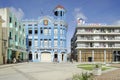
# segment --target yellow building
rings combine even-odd
[[[3,49],[2,44],[2,40],[3,42],[2,37],[2,25],[3,21],[0,15],[0,64],[3,64],[3,53],[2,55],[3,50],[2,47]]]

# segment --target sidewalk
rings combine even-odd
[[[4,64],[0,65],[0,69],[6,68],[14,66],[17,66],[28,62],[24,62],[22,63],[18,63],[12,64],[14,63],[8,64]]]

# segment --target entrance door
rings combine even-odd
[[[51,62],[51,54],[48,52],[44,52],[46,53],[41,53],[41,62]]]
[[[92,62],[92,57],[88,57],[88,62]]]
[[[116,62],[120,61],[120,51],[115,51],[113,52],[114,58],[115,63]]]
[[[32,52],[29,52],[29,60],[32,60]]]
[[[62,62],[64,59],[64,54],[62,54]]]
[[[29,56],[29,60],[32,60],[32,54],[30,52]]]
[[[54,62],[57,62],[58,58],[58,54],[54,54]]]

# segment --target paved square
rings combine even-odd
[[[67,63],[58,63],[60,64],[56,63],[58,64],[50,63],[18,63],[20,64],[16,64],[4,65],[0,66],[0,80],[71,80],[72,75],[74,74],[83,72],[84,71],[76,67],[77,64]]]

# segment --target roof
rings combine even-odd
[[[55,9],[59,8],[64,9],[64,7],[60,5],[58,5]]]

